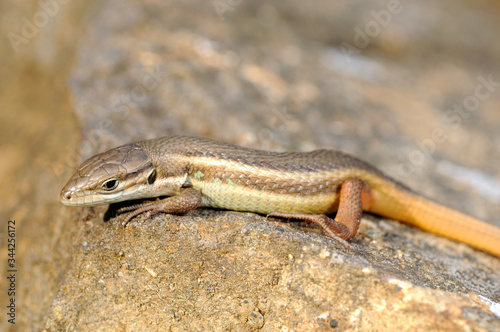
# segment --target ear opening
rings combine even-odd
[[[148,184],[151,185],[155,182],[156,178],[156,169],[153,169],[148,178]]]

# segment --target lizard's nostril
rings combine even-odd
[[[69,200],[72,198],[72,193],[69,191],[67,191],[63,193],[62,196],[64,199]]]

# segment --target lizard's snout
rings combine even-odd
[[[65,203],[65,201],[70,201],[72,199],[73,195],[73,193],[71,191],[63,189],[60,194],[60,198],[63,203]]]

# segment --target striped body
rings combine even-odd
[[[187,188],[197,196],[189,200],[171,200],[166,211],[164,206],[160,211],[183,212],[201,206],[270,214],[275,213],[320,215],[334,213],[339,207],[341,186],[351,179],[359,179],[363,185],[363,200],[360,206],[364,210],[411,224],[430,232],[462,242],[500,257],[500,229],[481,221],[435,203],[418,195],[365,162],[341,152],[330,150],[318,150],[304,153],[296,152],[277,153],[250,149],[212,140],[190,137],[168,137],[128,144],[94,156],[83,163],[61,192],[61,200],[65,205],[82,206],[112,203],[127,200],[166,196],[182,196]],[[134,215],[153,209],[151,202],[148,208],[138,205],[133,207],[141,207]],[[175,204],[183,205],[176,210]]]
[[[151,157],[159,172],[166,177],[177,178],[179,184],[188,181],[202,194],[202,206],[240,211],[246,211],[266,214],[274,212],[282,212],[316,214],[334,213],[338,206],[338,192],[340,184],[349,178],[359,178],[369,183],[396,187],[402,190],[409,190],[387,177],[375,168],[364,162],[342,152],[331,150],[318,150],[310,152],[288,152],[280,153],[248,149],[216,141],[187,137],[171,137],[138,143]],[[165,163],[165,155],[168,159]]]

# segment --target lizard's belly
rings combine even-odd
[[[202,193],[202,206],[226,209],[240,211],[246,211],[266,214],[274,212],[293,213],[320,214],[331,213],[337,210],[338,206],[338,199],[336,191],[316,193],[307,195],[298,193],[292,194],[280,193],[270,189],[249,188],[232,183],[227,183],[201,182],[192,185]]]

